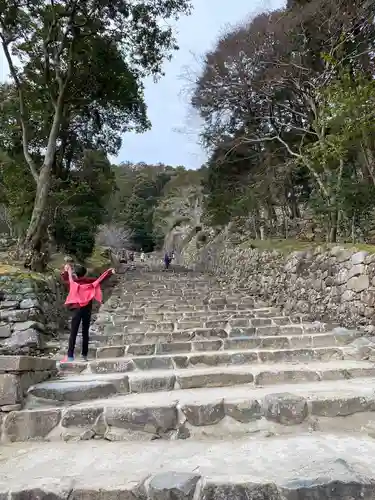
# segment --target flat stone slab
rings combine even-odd
[[[128,378],[121,374],[97,375],[89,374],[87,375],[67,377],[62,379],[44,382],[35,385],[29,388],[28,393],[32,396],[41,399],[63,402],[74,402],[111,396],[117,393],[127,393],[129,389]]]
[[[160,500],[181,499],[211,500],[238,499],[256,500],[333,499],[355,499],[372,500],[375,495],[375,440],[368,438],[327,434],[284,438],[250,439],[232,440],[213,443],[207,442],[155,441],[151,443],[109,443],[103,442],[15,444],[2,446],[0,450],[0,498],[22,498],[89,499],[111,500],[115,498]]]

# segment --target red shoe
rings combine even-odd
[[[74,358],[72,357],[65,356],[60,362],[61,363],[63,363],[74,362]]]

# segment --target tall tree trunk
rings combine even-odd
[[[351,235],[352,243],[355,244],[356,242],[356,228],[355,219],[355,215],[352,216],[351,225]]]
[[[337,234],[340,215],[338,204],[338,196],[340,195],[341,189],[343,171],[344,167],[344,163],[343,159],[340,159],[335,189],[334,193],[331,197],[330,203],[329,203],[332,208],[329,219],[329,228],[328,243],[336,243],[337,239]]]
[[[46,247],[48,238],[47,229],[49,221],[48,218],[49,213],[48,200],[51,182],[51,166],[44,162],[39,174],[39,178],[37,186],[32,215],[26,235],[22,245],[25,256],[25,265],[35,271],[40,272],[44,270],[48,262],[48,255],[46,255],[47,248]]]
[[[47,251],[48,243],[48,235],[47,230],[49,222],[49,207],[48,200],[50,192],[52,177],[52,171],[55,159],[56,148],[56,144],[61,124],[63,113],[63,103],[66,84],[61,91],[58,100],[51,129],[49,134],[47,146],[43,164],[39,172],[33,210],[23,246],[23,250],[27,256],[25,264],[33,270],[39,272],[44,271],[47,265],[49,256]]]
[[[331,214],[330,216],[329,227],[328,242],[331,243],[336,243],[337,239],[338,219],[338,211],[336,207]]]

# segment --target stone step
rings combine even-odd
[[[103,441],[94,441],[75,443],[24,443],[3,447],[0,468],[0,494],[2,498],[99,499],[103,500],[120,499],[170,500],[214,500],[233,499],[260,500],[355,499],[372,500],[375,496],[375,441],[369,437],[327,433],[315,433],[279,438],[265,438],[254,436],[238,439],[225,439],[219,442],[171,441],[158,440],[148,443],[110,443]]]
[[[331,330],[331,325],[318,323],[311,324],[271,326],[266,326],[243,328],[235,328],[228,332],[224,329],[220,328],[202,328],[189,330],[170,332],[162,332],[156,331],[137,333],[120,333],[109,334],[92,333],[90,336],[90,341],[102,346],[123,346],[131,344],[139,344],[185,342],[206,340],[235,339],[254,337],[268,337],[272,336],[289,337],[293,336],[300,337],[304,335],[311,335],[315,333],[333,333],[336,337],[345,336],[354,332],[346,329],[338,328]],[[65,334],[60,337],[66,344],[70,335]],[[363,331],[357,334],[363,336]]]
[[[200,328],[221,328],[229,330],[236,328],[244,328],[266,326],[288,326],[292,325],[297,328],[301,329],[300,323],[292,323],[289,318],[281,317],[259,318],[238,318],[222,320],[214,319],[203,319],[199,320],[185,319],[181,319],[177,321],[156,321],[145,319],[138,321],[130,321],[126,320],[114,321],[113,324],[108,324],[104,326],[104,333],[110,333],[121,329],[126,333],[135,333],[155,331],[166,332],[171,332],[181,330],[190,330]]]
[[[338,381],[328,381],[318,384],[310,383],[253,389],[250,394],[247,385],[228,388],[194,389],[187,391],[161,392],[120,396],[77,404],[65,408],[35,409],[23,410],[3,419],[3,441],[12,441],[36,439],[56,440],[85,439],[93,438],[97,439],[145,441],[155,439],[220,439],[223,435],[236,437],[257,432],[277,435],[320,431],[349,432],[358,431],[375,435],[375,378]],[[51,421],[56,423],[52,430]]]
[[[116,394],[125,394],[129,392],[128,377],[122,373],[113,373],[111,374],[89,374],[69,377],[43,382],[34,386],[30,387],[28,393],[35,398],[43,400],[51,400],[62,403],[69,402],[75,402],[85,400],[89,400],[106,397]]]
[[[261,334],[268,330],[270,335],[280,334],[283,335],[300,335],[304,333],[321,332],[326,332],[332,326],[319,323],[284,324],[283,322],[277,323],[277,320],[271,321],[267,319],[256,318],[251,320],[235,320],[232,322],[222,322],[210,321],[205,323],[195,322],[157,323],[159,324],[143,322],[136,325],[123,328],[116,326],[112,326],[104,327],[103,334],[107,335],[123,333],[126,335],[134,335],[138,334],[155,336],[168,334],[173,335],[174,333],[178,336],[192,332],[197,332],[205,330],[214,332],[222,332],[217,336],[239,336],[256,334],[257,331]]]
[[[368,362],[347,360],[320,362],[313,361],[306,364],[268,364],[225,366],[215,366],[207,368],[195,368],[159,370],[134,371],[134,365],[126,360],[113,359],[112,364],[112,370],[118,372],[106,376],[111,380],[120,380],[121,386],[118,392],[126,393],[126,379],[128,383],[128,389],[130,393],[139,393],[210,387],[227,387],[246,384],[250,390],[255,387],[278,385],[288,383],[317,382],[329,380],[344,380],[361,377],[375,377],[375,364]],[[69,394],[69,401],[85,401],[86,395],[81,391],[85,383],[89,383],[89,388],[93,390],[94,381],[98,379],[98,384],[104,382],[100,372],[81,374],[88,366],[83,362],[64,363],[64,370],[75,370],[77,374],[73,375],[67,371],[67,376],[60,379],[44,382],[40,390],[39,383],[29,389],[29,395],[51,401],[67,401],[65,394]],[[100,364],[93,369],[100,370]],[[58,397],[56,395],[60,390],[62,395]],[[110,368],[107,362],[106,368]]]
[[[182,313],[176,312],[172,312],[156,313],[147,315],[147,319],[154,321],[168,321],[184,319],[199,319],[204,318],[208,320],[214,320],[225,321],[229,318],[258,317],[278,317],[282,316],[281,312],[277,310],[253,309],[240,311],[234,310],[230,310],[214,314],[211,312],[208,316],[205,312],[194,311]],[[118,309],[110,314],[103,309],[100,313],[100,317],[99,322],[107,323],[113,320],[116,325],[116,320],[120,318],[129,321],[140,321],[146,318],[144,314],[128,314],[127,308],[122,311]],[[284,316],[284,318],[289,318],[291,323],[300,322],[301,315],[295,315],[295,317]]]
[[[227,324],[230,326],[243,326],[276,325],[301,324],[300,316],[294,317],[278,315],[260,316],[248,311],[241,313],[231,311],[228,315],[222,314],[212,315],[212,312],[208,315],[201,313],[195,316],[175,313],[175,317],[171,319],[162,319],[166,315],[160,314],[144,315],[140,314],[130,319],[121,315],[115,315],[101,316],[98,320],[98,325],[109,326],[120,326],[126,328],[130,328],[134,326],[145,325],[150,325],[156,327],[159,325],[174,325],[187,324],[184,328],[193,328],[203,326],[202,323],[211,322],[215,322]]]
[[[235,295],[212,298],[208,293],[204,294],[200,294],[196,292],[186,295],[179,295],[172,293],[167,295],[161,294],[154,295],[151,291],[147,291],[142,294],[138,293],[125,295],[122,298],[124,302],[128,303],[131,307],[135,307],[144,305],[151,306],[167,305],[171,304],[178,305],[197,305],[221,307],[232,305],[246,304],[252,307],[260,306],[253,297],[246,297]]]
[[[102,373],[127,372],[131,370],[165,370],[184,369],[202,366],[217,366],[258,364],[267,363],[306,363],[312,361],[344,360],[352,351],[351,347],[329,347],[282,349],[261,349],[229,350],[218,352],[184,353],[176,354],[161,354],[149,356],[134,356],[128,355],[124,357],[108,358],[103,358],[85,362],[64,363],[64,369],[69,370],[70,366],[78,363],[86,366],[87,370],[92,373]]]
[[[252,304],[231,304],[223,306],[213,305],[209,306],[205,306],[201,304],[176,304],[175,302],[170,304],[155,304],[151,305],[148,303],[142,303],[135,306],[132,306],[126,309],[129,314],[139,314],[140,311],[145,313],[166,312],[173,312],[186,313],[195,311],[204,313],[205,312],[211,312],[236,311],[249,310],[254,309]],[[256,303],[254,307],[257,307]]]
[[[357,338],[362,336],[364,332],[348,330],[336,335],[332,333],[322,333],[286,336],[254,336],[212,340],[208,340],[179,342],[167,342],[143,344],[116,345],[100,347],[89,346],[89,356],[95,358],[109,358],[122,357],[126,355],[161,355],[171,353],[181,354],[193,352],[214,352],[226,350],[257,349],[290,348],[341,346],[348,344]],[[75,354],[78,358],[80,354],[80,343],[77,343]],[[66,345],[64,345],[63,350],[59,352],[63,355],[66,351]]]

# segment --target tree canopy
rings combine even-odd
[[[0,145],[3,176],[9,177],[9,165],[18,169],[28,205],[21,210],[14,195],[15,184],[6,183],[4,196],[13,205],[11,211],[14,217],[21,216],[23,223],[17,226],[23,231],[22,248],[30,254],[32,268],[41,268],[48,243],[48,235],[59,234],[54,218],[61,209],[60,199],[83,200],[82,196],[101,198],[103,191],[93,180],[94,171],[102,175],[106,155],[117,153],[121,145],[121,135],[129,131],[142,132],[150,127],[143,92],[143,78],[151,75],[156,78],[162,75],[163,62],[178,48],[170,24],[161,21],[189,13],[190,0],[100,0],[87,0],[1,0],[0,5],[0,42],[10,69],[11,82],[0,87],[0,102],[2,109],[0,120]],[[68,196],[73,189],[78,195]]]
[[[336,241],[339,226],[342,237],[348,237],[353,220],[364,238],[370,229],[367,215],[374,200],[373,86],[375,33],[372,2],[360,0],[289,0],[285,9],[259,15],[250,21],[227,31],[218,41],[216,47],[205,56],[203,67],[196,80],[191,102],[203,120],[201,139],[209,153],[206,209],[210,222],[220,225],[239,215],[252,219],[255,236],[259,235],[259,228],[267,226],[269,236],[280,224],[284,229],[291,220],[313,212],[323,227],[328,241]],[[360,193],[361,203],[353,192]]]

